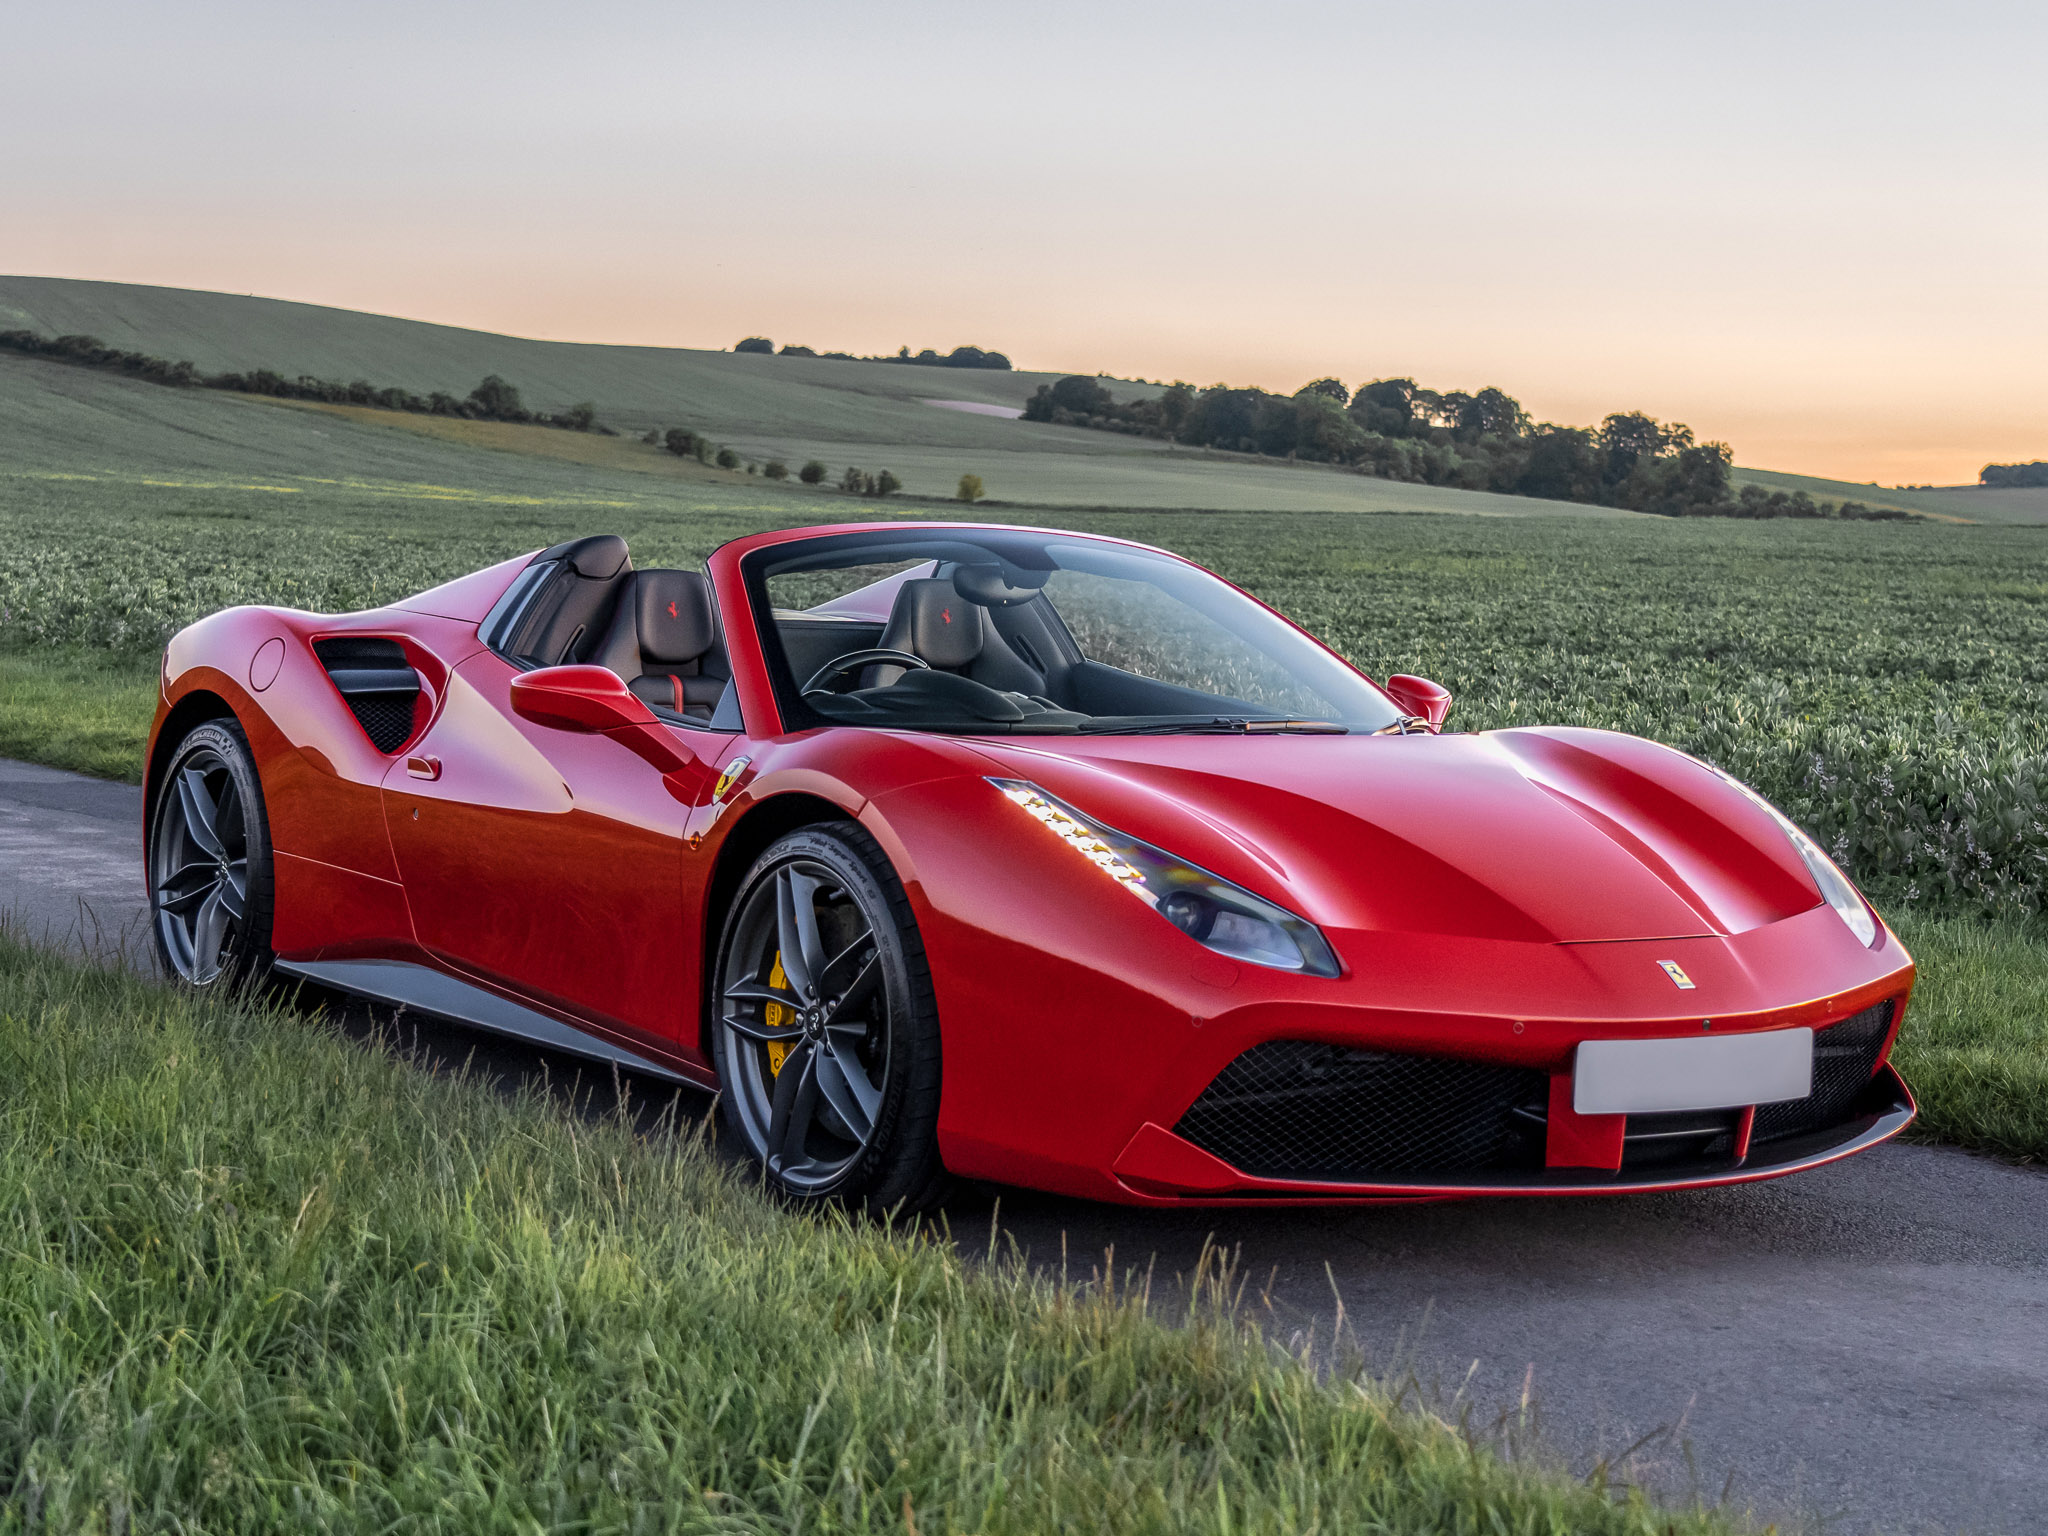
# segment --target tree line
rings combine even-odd
[[[269,369],[204,374],[190,361],[174,361],[109,346],[98,338],[80,334],[48,338],[26,330],[0,331],[0,349],[106,371],[168,386],[206,388],[286,399],[361,406],[464,419],[523,423],[615,436],[612,429],[596,421],[594,403],[580,403],[558,413],[533,412],[524,407],[518,389],[498,375],[488,375],[464,398],[441,390],[422,395],[406,389],[358,380],[344,383],[305,375],[290,379]]]
[[[705,435],[686,428],[650,429],[642,440],[650,445],[663,447],[670,453],[724,469],[737,470],[744,466],[740,455],[729,446],[715,445]],[[836,486],[843,492],[875,498],[891,496],[902,489],[902,481],[887,469],[872,473],[848,465]],[[772,458],[763,463],[744,461],[745,472],[777,481],[786,480],[792,472],[784,461]],[[823,484],[829,471],[822,461],[811,458],[796,471],[797,478],[807,487]],[[973,479],[977,499],[981,493],[978,477],[962,476],[963,498],[966,482]]]
[[[2048,461],[2037,460],[2026,464],[1987,464],[1980,473],[1980,484],[1985,487],[2008,488],[2035,488],[2048,487]]]
[[[1438,392],[1407,378],[1377,379],[1352,391],[1336,378],[1317,379],[1290,396],[1224,385],[1202,389],[1177,381],[1155,397],[1118,402],[1096,378],[1071,376],[1037,389],[1024,410],[1024,419],[1131,433],[1224,451],[1335,464],[1386,479],[1602,505],[1667,515],[1888,518],[1910,515],[1853,503],[1820,504],[1807,495],[1731,486],[1731,454],[1722,442],[1697,442],[1690,428],[1635,412],[1611,413],[1596,429],[1535,422],[1517,401],[1498,389]]]
[[[786,344],[778,349],[770,338],[757,336],[744,339],[733,346],[734,353],[825,358],[823,359],[940,367],[986,369],[1009,371],[1014,366],[1006,355],[969,345],[958,346],[945,355],[927,347],[913,354],[906,344],[893,356],[858,356],[842,351],[818,351],[801,344]]]

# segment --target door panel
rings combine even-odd
[[[656,770],[610,736],[537,726],[511,714],[508,687],[516,669],[487,651],[456,668],[441,715],[385,777],[385,809],[420,946],[450,963],[579,1016],[695,1051],[698,955],[684,936],[696,886],[684,833],[692,807],[677,800]],[[713,763],[730,736],[671,729],[680,749]],[[707,797],[715,771],[697,776]]]

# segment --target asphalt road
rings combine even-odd
[[[1274,1332],[1328,1340],[1340,1295],[1348,1332],[1369,1364],[1485,1434],[1511,1433],[1581,1472],[1636,1447],[1625,1470],[1668,1494],[1695,1492],[1789,1527],[1842,1533],[1960,1531],[2013,1535],[2048,1530],[2048,1175],[1941,1148],[1890,1145],[1833,1167],[1761,1186],[1669,1196],[1537,1200],[1343,1211],[1133,1212],[1014,1192],[963,1201],[951,1216],[964,1246],[979,1251],[993,1219],[1036,1260],[1085,1278],[1112,1247],[1117,1270],[1155,1268],[1155,1291],[1189,1269],[1210,1237],[1235,1255],[1250,1305],[1269,1312]],[[147,940],[139,866],[139,791],[0,760],[0,906],[16,925],[53,942],[138,963]],[[407,1038],[429,1057],[467,1056],[503,1075],[571,1078],[561,1058],[429,1026]],[[1534,1434],[1518,1429],[1525,1395],[1534,1405]]]

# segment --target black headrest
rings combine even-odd
[[[583,578],[608,581],[628,565],[628,547],[624,539],[616,535],[599,535],[566,541],[543,551],[535,557],[534,563],[549,561],[562,561],[567,563]]]
[[[954,571],[952,580],[957,591],[972,602],[991,607],[1007,607],[1029,601],[1044,587],[1050,575],[1050,571],[1032,571],[992,562],[961,564]]]
[[[711,649],[716,635],[708,579],[700,572],[664,569],[639,570],[631,592],[640,647],[645,658],[664,664],[679,664],[696,659]]]
[[[886,632],[892,639],[886,642],[908,650],[934,667],[955,668],[966,666],[982,654],[984,608],[961,597],[950,579],[919,579],[905,581],[898,590]]]

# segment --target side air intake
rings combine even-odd
[[[385,754],[396,752],[413,734],[416,702],[421,691],[419,676],[406,660],[402,647],[393,639],[354,636],[328,638],[313,642],[315,653],[372,744]]]

